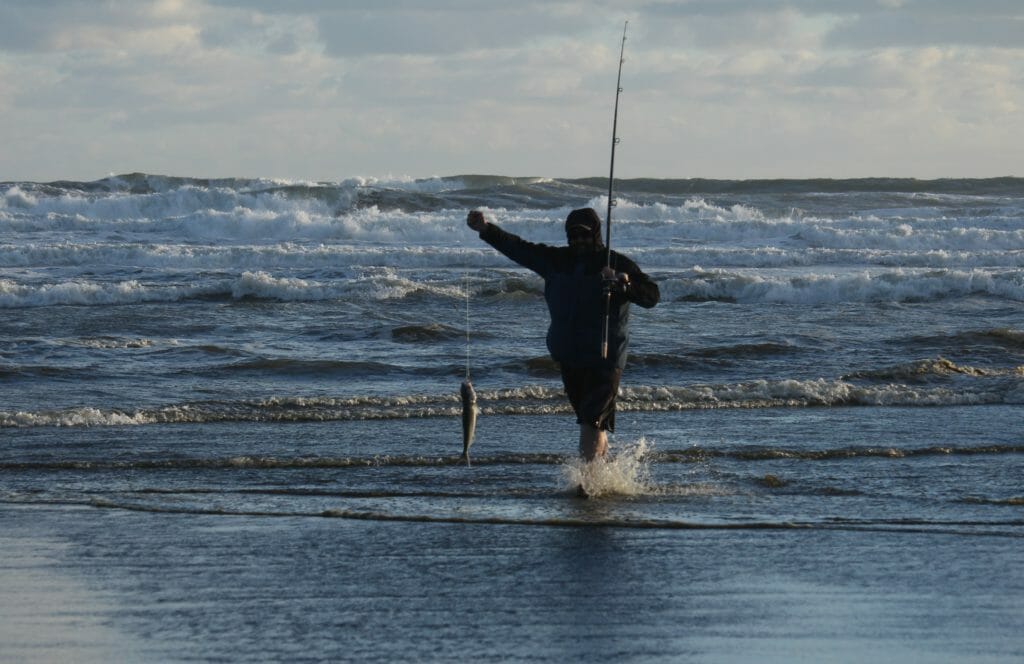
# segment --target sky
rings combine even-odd
[[[323,181],[360,177],[426,177],[474,173],[550,177],[607,176],[623,22],[629,20],[619,109],[615,175],[622,178],[989,177],[1024,174],[1024,4],[1021,0],[470,0],[154,0],[4,0],[0,5],[0,181],[90,180],[128,172],[200,177],[254,177]]]

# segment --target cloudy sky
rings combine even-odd
[[[1019,0],[350,0],[159,0],[4,0],[0,5],[0,180],[92,179],[132,171],[205,177],[250,176],[329,181],[356,176],[421,176],[475,173],[568,177],[606,175],[622,21],[630,20],[620,110],[616,175],[623,177],[955,177],[1024,176],[1024,3]]]

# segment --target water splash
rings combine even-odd
[[[634,443],[627,444],[620,451],[603,459],[588,463],[579,458],[570,459],[562,467],[563,474],[572,491],[581,486],[590,498],[612,495],[629,496],[649,495],[658,492],[650,477],[650,467],[651,461],[648,455],[652,445],[642,436]]]

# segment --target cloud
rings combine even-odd
[[[145,3],[96,3],[79,0],[6,0],[0,6],[0,52],[32,52],[39,53],[113,49],[132,45],[139,38],[151,40],[160,30],[179,29],[193,21],[202,19],[202,5],[186,0],[167,0]]]
[[[673,34],[678,45],[693,48],[776,47],[799,46],[802,39],[818,36],[822,47],[830,49],[906,47],[911,48],[936,45],[968,45],[980,47],[1024,48],[1024,5],[1017,0],[978,0],[971,2],[956,0],[760,0],[693,0],[688,2],[653,2],[644,7],[647,14],[662,18],[651,30],[665,44]]]
[[[521,47],[544,39],[578,33],[579,15],[555,12],[538,12],[517,3],[510,3],[487,12],[439,8],[433,6],[402,11],[350,11],[325,13],[319,20],[320,34],[329,54],[342,57],[381,54],[444,55],[484,49],[491,50]]]
[[[62,0],[6,0],[0,4],[0,180],[46,172],[50,178],[84,176],[118,170],[316,178],[394,173],[420,175],[483,171],[538,175],[594,175],[605,168],[622,19],[630,19],[620,116],[623,175],[716,175],[724,177],[806,175],[934,174],[948,155],[966,155],[954,164],[959,173],[1006,172],[1024,148],[1017,125],[1024,98],[1019,62],[1022,35],[1020,1],[918,0],[569,0],[504,2],[471,0],[402,0],[164,0],[153,2]]]
[[[236,13],[248,12],[270,17],[305,17],[313,19],[319,27],[320,39],[328,54],[338,58],[384,55],[448,55],[470,51],[515,48],[552,39],[575,39],[604,22],[609,7],[613,7],[617,15],[623,8],[608,0],[584,3],[574,0],[520,0],[514,3],[480,0],[435,0],[427,4],[417,0],[351,0],[341,3],[328,0],[297,0],[285,3],[268,0],[210,0],[209,6]],[[625,6],[643,4],[637,0],[626,0]]]
[[[843,23],[830,34],[826,43],[833,48],[873,49],[891,47],[916,47],[940,45],[963,45],[990,48],[1024,48],[1024,5],[1014,13],[1007,12],[969,13],[950,12],[943,14],[926,14],[920,11],[903,8],[891,11],[866,13]]]
[[[224,52],[263,53],[273,56],[292,56],[304,50],[320,51],[319,38],[315,20],[311,17],[299,16],[266,15],[258,12],[231,12],[230,15],[218,14],[203,23],[199,34],[201,45],[204,49],[214,49]]]

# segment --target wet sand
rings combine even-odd
[[[1024,578],[1019,571],[1019,538],[981,537],[970,539],[942,534],[823,531],[672,531],[611,528],[389,523],[312,517],[263,518],[132,513],[107,509],[28,506],[3,506],[5,562],[0,567],[0,659],[7,661],[426,661],[585,661],[811,662],[1007,662],[1024,655]],[[579,501],[581,513],[600,508],[597,501]]]

